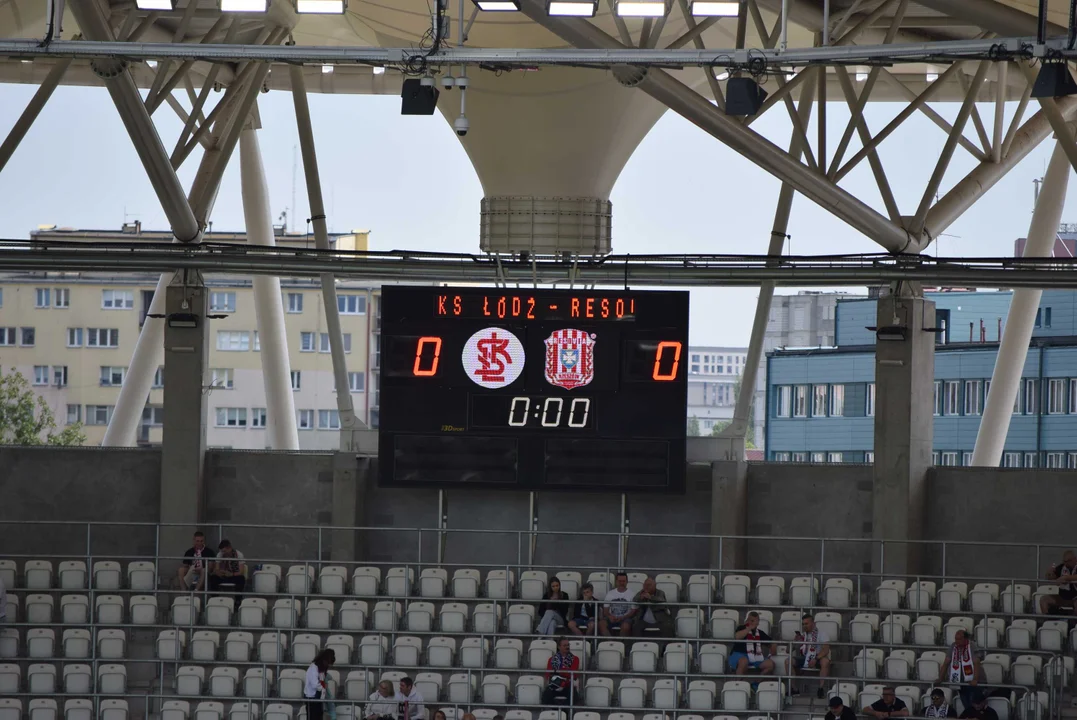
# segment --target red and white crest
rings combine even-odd
[[[545,378],[552,385],[569,390],[588,385],[594,378],[594,348],[596,341],[596,336],[577,329],[563,329],[554,332],[545,342],[546,349]]]

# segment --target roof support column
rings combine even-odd
[[[1013,293],[1010,306],[978,432],[972,460],[974,466],[999,467],[1019,387],[1036,316],[1042,293],[1041,289],[1015,288]],[[1063,145],[1064,140],[1060,138],[1056,143],[1033,214],[1023,257],[1048,257],[1052,254],[1063,209],[1071,166]]]

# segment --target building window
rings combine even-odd
[[[33,371],[33,385],[38,386],[44,386],[48,385],[49,379],[49,366],[34,366]]]
[[[1021,415],[1023,405],[1022,398],[1022,392],[1023,382],[1018,384],[1017,392],[1015,392],[1014,398],[1013,415]]]
[[[287,293],[287,313],[303,313],[303,293]]]
[[[265,428],[267,424],[267,412],[266,408],[252,408],[251,410],[250,427],[255,428]]]
[[[967,451],[962,453],[962,466],[968,467],[972,465],[972,457],[973,453]]]
[[[70,308],[70,289],[64,288],[56,288],[53,290],[54,300],[54,308]]]
[[[1050,469],[1064,469],[1066,466],[1066,453],[1062,452],[1048,452],[1046,455],[1046,467]]]
[[[20,330],[20,346],[25,347],[32,347],[35,345],[36,337],[36,330],[32,327],[22,327]]]
[[[691,357],[691,362],[696,363],[700,362],[700,356],[697,354],[692,354]]]
[[[1025,400],[1024,404],[1025,414],[1035,415],[1038,411],[1038,379],[1026,379],[1024,383],[1024,394]]]
[[[216,427],[247,427],[247,408],[231,408],[223,407],[221,408],[216,408]]]
[[[826,455],[824,452],[811,452],[811,463],[824,463]]]
[[[772,456],[774,462],[790,462],[790,453],[786,452],[775,452]]]
[[[1063,414],[1066,410],[1067,381],[1064,379],[1050,379],[1048,386],[1048,403],[1047,410],[1048,414]]]
[[[1005,452],[1003,459],[1003,467],[1008,468],[1021,468],[1021,453],[1017,452]]]
[[[152,387],[155,388],[164,388],[163,379],[164,366],[159,366],[156,371],[155,374]]]
[[[959,414],[959,381],[945,381],[944,386],[944,398],[943,415],[955,415]]]
[[[1024,467],[1029,468],[1034,468],[1038,467],[1038,462],[1037,453],[1033,453],[1024,453]]]
[[[114,406],[92,405],[86,405],[86,424],[98,426],[107,425],[110,421]]]
[[[870,464],[874,463],[875,455],[873,451],[866,451],[865,454],[864,462]]]
[[[134,305],[134,296],[133,291],[125,290],[102,290],[102,309],[131,309]]]
[[[230,368],[217,368],[211,370],[211,387],[218,389],[234,389],[234,370]]]
[[[250,347],[250,333],[247,331],[222,331],[217,332],[217,344],[216,346],[218,351],[248,351]]]
[[[78,404],[68,404],[66,407],[66,425],[72,425],[81,422],[82,418],[82,406]]]
[[[83,328],[67,328],[67,347],[82,347],[83,343]]]
[[[47,308],[51,306],[50,297],[50,289],[46,288],[37,288],[35,291],[35,308]]]
[[[143,411],[141,424],[145,427],[158,427],[163,426],[164,414],[163,406],[151,406],[147,405]]]
[[[68,366],[53,366],[53,384],[57,387],[66,387],[68,383]]]
[[[792,390],[792,386],[780,386],[775,389],[775,417],[790,417],[792,408],[791,400]]]
[[[220,312],[235,312],[236,308],[236,293],[233,291],[214,291],[210,293],[210,310]]]
[[[301,337],[300,352],[312,352],[315,350],[314,343],[314,338],[315,334],[312,332],[301,332]]]
[[[792,462],[798,462],[802,463],[808,461],[808,454],[805,452],[792,452]]]
[[[793,417],[807,417],[808,407],[808,392],[809,386],[803,385],[799,385],[793,387]]]
[[[833,417],[841,417],[844,413],[844,385],[838,385],[830,386],[830,415]]]
[[[97,328],[87,328],[87,347],[103,347],[116,348],[119,344],[119,329]]]
[[[876,387],[875,383],[868,383],[866,389],[866,396],[865,415],[870,417],[875,415],[876,393]]]
[[[827,456],[827,462],[832,463],[839,463],[843,462],[843,454],[840,452],[830,452]]]
[[[1051,328],[1052,322],[1052,311],[1051,307],[1045,307],[1044,310],[1044,328]]]
[[[1068,382],[1068,388],[1069,400],[1068,411],[1071,415],[1077,413],[1077,379],[1070,379]]]
[[[365,374],[358,372],[349,372],[348,374],[349,390],[354,393],[364,392],[365,388]]]
[[[329,353],[331,350],[329,335],[328,333],[321,333],[319,339],[320,345],[318,350],[322,353]],[[352,346],[350,333],[342,333],[342,342],[345,353],[350,353]]]
[[[4,289],[0,288],[0,308],[4,307],[3,306],[3,290]]]
[[[958,462],[958,452],[941,452],[941,464],[944,466],[957,466]]]
[[[965,385],[964,410],[964,415],[975,416],[980,415],[982,411],[982,395],[981,397],[982,384],[982,380],[966,380]]]
[[[0,346],[12,346],[16,345],[16,336],[17,338],[16,328],[0,328]]]
[[[290,371],[291,388],[294,392],[301,389],[301,371],[295,370]]]
[[[369,411],[368,415],[369,419],[369,427],[372,429],[378,429],[380,424],[380,410],[376,407],[372,407]],[[786,462],[788,459],[788,454],[786,454]]]
[[[298,411],[298,429],[303,430],[308,430],[313,429],[314,415],[314,411],[309,409],[302,409]]]
[[[1069,452],[1067,458],[1067,469],[1077,469],[1077,452]]]
[[[337,297],[338,303],[338,309],[340,314],[358,315],[366,313],[366,298],[364,295],[348,294],[342,294]]]
[[[813,385],[812,414],[813,417],[823,417],[827,416],[827,385]]]
[[[1036,313],[1034,325],[1036,329],[1041,327],[1042,313],[1042,309],[1038,308]]]
[[[318,428],[326,430],[335,430],[340,428],[340,420],[338,410],[318,410]]]
[[[122,367],[102,366],[100,369],[100,385],[103,387],[115,387],[122,386],[127,368]]]
[[[932,465],[934,466],[938,466],[939,464],[939,454],[936,450],[935,452],[932,452]]]
[[[942,388],[942,381],[934,381],[934,395],[933,404],[934,410],[933,414],[939,417],[942,413],[942,401],[943,397]]]
[[[690,373],[694,374],[698,374],[699,372],[699,365],[697,364],[692,364],[690,367]]]

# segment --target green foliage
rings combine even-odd
[[[698,417],[693,416],[689,418],[687,428],[687,436],[693,437],[700,436],[700,426]]]
[[[57,425],[52,412],[42,397],[35,394],[29,383],[21,373],[14,370],[6,374],[0,374],[0,444],[31,446],[41,445],[60,446],[81,446],[86,440],[81,423],[68,426],[56,433]]]

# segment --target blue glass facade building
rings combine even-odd
[[[835,348],[781,349],[767,355],[766,448],[767,460],[801,462],[869,462],[873,461],[875,388],[874,383],[874,332],[866,328],[876,325],[876,300],[852,299],[837,302]],[[1077,291],[1051,290],[1043,293],[1004,450],[1003,465],[1009,467],[1077,468]],[[934,459],[938,465],[969,465],[1012,293],[1008,292],[939,292],[926,295],[936,303],[939,332],[935,356]]]

